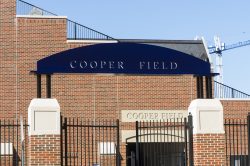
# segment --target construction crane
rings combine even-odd
[[[250,40],[245,41],[236,43],[235,44],[227,45],[225,43],[221,43],[220,38],[217,36],[215,36],[214,39],[215,45],[213,46],[209,46],[208,49],[209,53],[212,54],[217,54],[216,59],[216,73],[219,73],[219,76],[215,77],[216,81],[222,83],[223,85],[223,73],[222,56],[222,52],[228,50],[245,46],[250,45]]]

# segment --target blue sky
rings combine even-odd
[[[250,40],[250,8],[250,0],[239,0],[235,1],[221,0],[211,0],[207,1],[195,0],[134,0],[101,0],[52,0],[27,0],[25,1],[57,14],[66,16],[70,19],[97,30],[115,38],[144,39],[193,39],[196,35],[205,37],[209,45],[213,43],[213,36],[218,35],[221,39],[221,41],[227,44],[232,44],[241,41]],[[249,94],[250,94],[250,45],[223,52],[224,78],[224,83]]]

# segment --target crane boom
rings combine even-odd
[[[236,43],[234,44],[229,45],[225,45],[225,43],[221,43],[220,40],[221,39],[217,36],[214,36],[214,40],[215,44],[214,46],[208,46],[209,54],[216,54],[216,64],[215,69],[217,73],[219,73],[220,74],[216,77],[215,78],[216,81],[222,83],[223,85],[223,76],[222,53],[224,51],[236,48],[245,46],[250,45],[250,40],[245,41]],[[223,89],[218,89],[219,91],[219,97],[223,97],[220,95],[223,95]]]
[[[225,45],[223,46],[219,49],[217,47],[213,46],[208,47],[209,51],[210,54],[217,53],[222,53],[220,52],[236,48],[245,46],[250,45],[250,40],[246,40],[248,41],[239,42],[234,44],[228,45],[223,44]]]

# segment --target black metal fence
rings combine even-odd
[[[115,40],[115,39],[109,36],[90,28],[75,22],[71,20],[67,19],[67,39],[70,40]],[[52,16],[57,16],[57,15],[53,13],[36,6],[26,2],[22,0],[17,0],[16,9],[17,16],[18,15],[33,15]]]
[[[249,155],[250,150],[249,143],[249,131],[250,117],[248,114],[248,120],[236,119],[226,119],[225,122],[225,130],[226,150],[226,165],[231,166],[249,166],[250,162],[248,161],[250,160]]]
[[[28,165],[28,157],[27,153],[28,141],[28,126],[24,120],[24,122],[22,126],[21,127],[20,121],[12,120],[0,120],[0,166],[18,166],[23,164],[24,165]],[[23,129],[20,128],[23,126]],[[22,136],[21,132],[22,133],[24,134]]]
[[[77,165],[86,166],[115,166],[120,166],[120,151],[119,128],[119,121],[89,121],[91,120],[86,121],[76,118],[64,118],[62,122],[61,139],[61,161],[62,165],[79,166]]]
[[[250,95],[243,92],[235,89],[229,86],[223,84],[216,81],[214,81],[214,97],[217,98],[250,98]]]
[[[109,36],[95,30],[70,20],[67,20],[67,36],[68,40],[101,40],[115,40],[115,39]]]
[[[137,122],[136,123],[136,137],[131,137],[126,140],[127,144],[127,166],[150,166],[173,165],[184,166],[188,165],[193,166],[193,136],[192,117],[193,116],[189,115],[188,122],[186,118],[182,119],[176,119],[164,121]]]

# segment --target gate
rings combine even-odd
[[[120,155],[119,132],[119,121],[110,121],[106,120],[98,121],[91,121],[89,120],[85,121],[81,119],[77,118],[61,118],[61,162],[63,166],[69,166],[67,165],[74,166],[120,166]]]
[[[136,135],[133,137],[127,138],[126,142],[127,144],[127,166],[164,166],[168,165],[173,166],[187,166],[185,165],[193,166],[193,137],[192,116],[189,114],[187,122],[187,118],[181,119],[176,119],[164,121],[158,121],[136,122]]]

